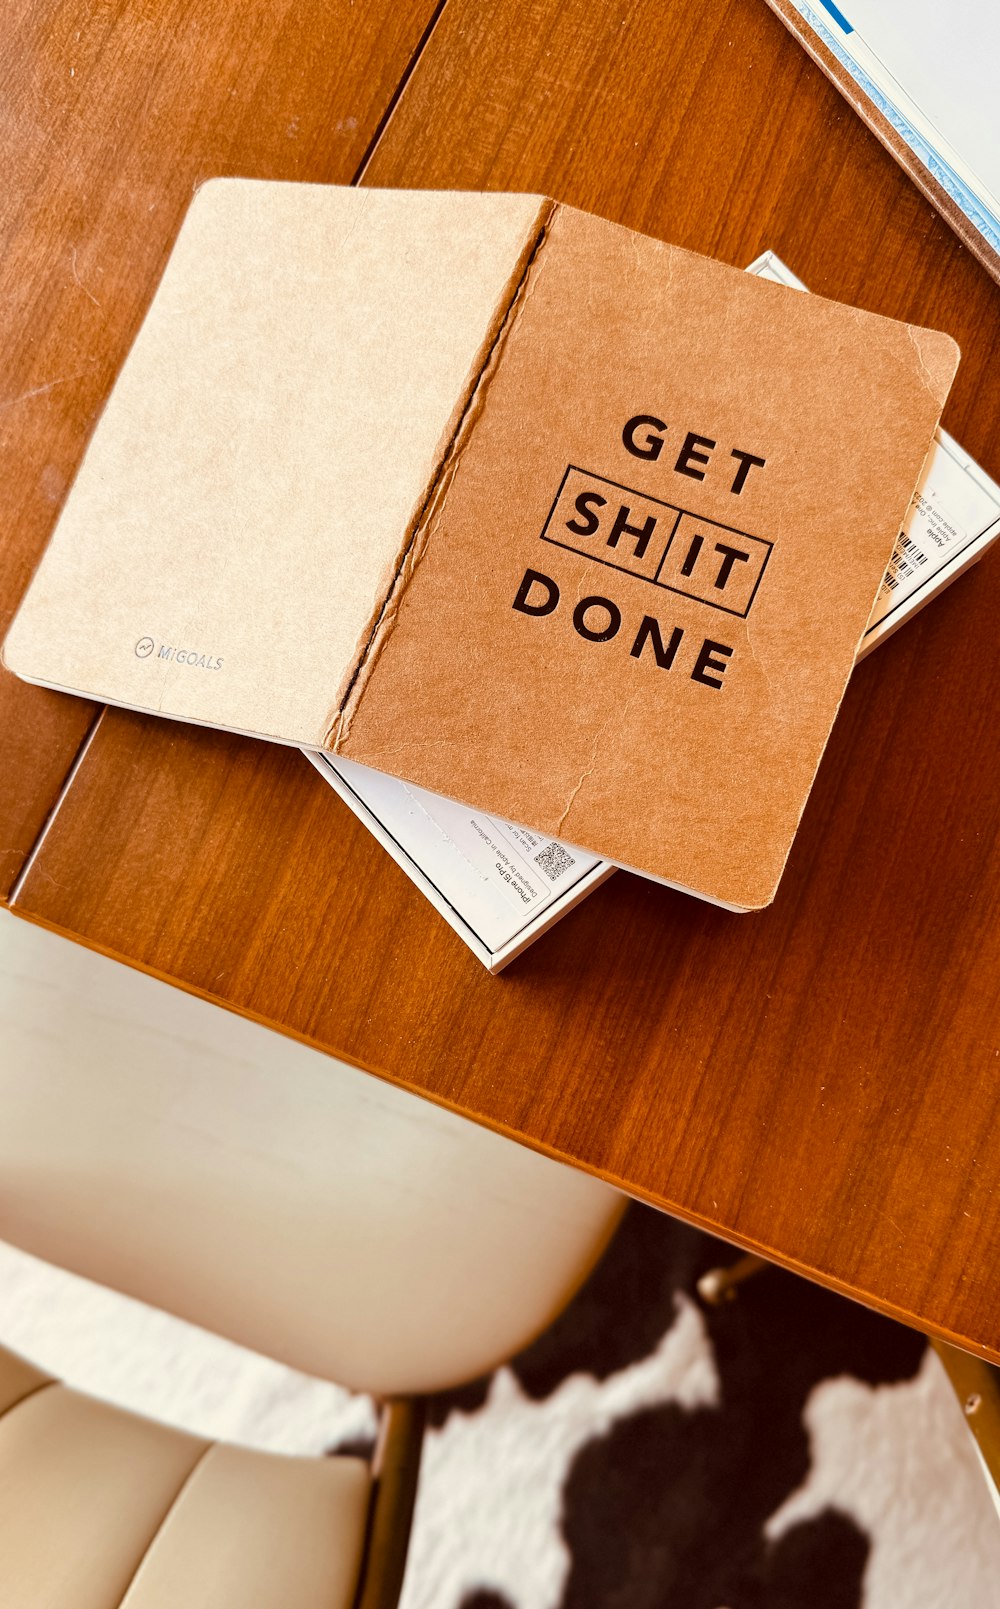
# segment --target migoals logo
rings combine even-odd
[[[224,662],[222,657],[203,652],[198,649],[172,645],[164,642],[157,643],[153,637],[144,634],[135,644],[134,651],[136,658],[147,660],[154,658],[158,661],[169,661],[174,663],[212,671],[221,670]]]

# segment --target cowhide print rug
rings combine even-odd
[[[696,1279],[706,1269],[733,1260],[733,1250],[645,1208],[633,1207],[590,1282],[554,1327],[507,1368],[432,1403],[402,1609],[1000,1609],[1000,1526],[965,1424],[938,1361],[920,1336],[791,1275],[771,1269],[742,1285],[735,1301],[713,1309],[696,1299]],[[281,1450],[309,1452],[370,1445],[375,1413],[368,1403],[0,1246],[0,1336],[81,1387],[200,1432]]]
[[[699,1275],[736,1257],[732,1249],[647,1209],[633,1206],[594,1277],[556,1325],[512,1364],[478,1386],[440,1398],[432,1408],[403,1609],[866,1609],[993,1609],[1000,1604],[1000,1526],[945,1373],[921,1336],[790,1274],[771,1269],[744,1283],[732,1303],[708,1308],[694,1294]]]

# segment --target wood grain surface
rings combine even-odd
[[[4,313],[0,381],[0,638],[31,575],[99,412],[151,297],[194,186],[221,173],[345,183],[355,174],[432,15],[433,0],[297,5],[290,0],[162,0],[158,4],[75,0],[10,0],[0,18],[0,93],[3,181],[0,191],[0,304]],[[96,713],[93,706],[20,683],[0,668],[0,902],[7,897]]]
[[[774,907],[739,917],[620,873],[497,979],[491,978],[296,752],[108,711],[20,886],[14,908],[614,1180],[633,1193],[933,1332],[1000,1360],[1000,1293],[997,1288],[1000,1055],[997,1020],[1000,883],[995,754],[1000,558],[987,560],[858,670],[848,694]],[[1000,329],[1000,293],[760,0],[594,7],[579,0],[511,0],[492,8],[448,0],[366,168],[366,183],[535,189],[737,264],[773,246],[814,290],[953,333],[965,354],[945,423],[988,469],[999,474],[1000,381],[991,362]],[[835,563],[836,532],[817,563]]]
[[[863,119],[936,210],[943,215],[949,226],[983,265],[994,280],[1000,282],[1000,255],[947,192],[943,186],[839,59],[803,17],[792,0],[766,0],[794,36],[838,88],[849,104]]]

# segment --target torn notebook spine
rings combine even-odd
[[[329,752],[337,753],[349,736],[351,724],[377,665],[382,649],[392,633],[405,592],[416,572],[461,461],[463,451],[484,408],[489,387],[502,359],[504,349],[528,295],[533,275],[537,270],[559,203],[545,199],[539,210],[539,225],[527,244],[512,274],[508,294],[499,305],[472,371],[424,496],[404,538],[398,562],[388,581],[381,601],[373,612],[372,622],[337,693],[337,704],[321,746]]]

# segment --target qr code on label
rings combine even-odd
[[[533,858],[551,882],[555,882],[574,862],[573,856],[558,841],[551,841],[546,848]]]

